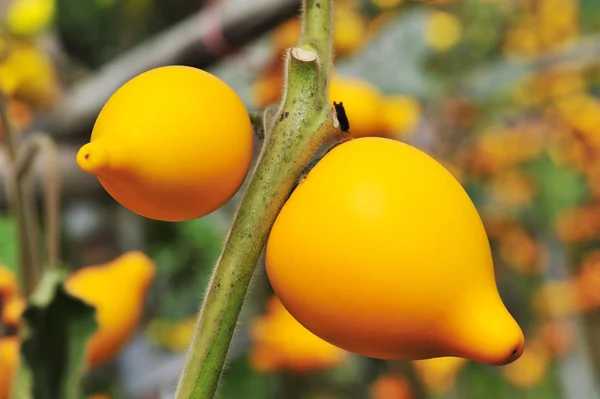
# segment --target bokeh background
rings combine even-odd
[[[494,367],[452,358],[410,362],[386,362],[345,353],[308,333],[276,302],[260,264],[242,314],[219,395],[223,399],[505,399],[600,399],[600,4],[599,0],[465,0],[459,1],[335,0],[334,69],[330,96],[345,103],[354,136],[380,135],[412,143],[440,160],[466,188],[483,218],[494,253],[497,281],[504,302],[525,331],[527,346],[522,358],[508,366]],[[105,303],[131,301],[143,316],[118,353],[86,374],[85,390],[87,397],[121,399],[171,399],[199,307],[239,197],[207,217],[179,224],[146,220],[122,208],[104,192],[95,178],[80,171],[75,162],[75,151],[89,139],[93,122],[102,105],[119,86],[137,74],[159,65],[184,64],[203,68],[222,78],[238,92],[251,112],[277,102],[281,93],[283,51],[297,41],[299,25],[297,0],[1,0],[0,5],[0,88],[8,96],[7,118],[23,138],[41,132],[51,135],[58,149],[58,158],[41,155],[34,160],[31,191],[42,220],[50,186],[60,189],[61,261],[72,270],[104,264],[132,251],[143,251],[157,270],[147,293],[136,300],[106,286]],[[0,149],[0,265],[18,275],[15,221],[7,208],[6,176],[11,169],[4,144]],[[9,363],[0,351],[0,372]],[[12,332],[5,328],[0,341]]]

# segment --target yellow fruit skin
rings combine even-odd
[[[249,169],[253,151],[252,128],[248,114],[240,98],[231,88],[218,78],[200,69],[182,66],[167,66],[148,71],[127,82],[107,102],[98,117],[93,130],[90,143],[82,147],[77,156],[77,162],[84,171],[96,174],[100,182],[110,195],[125,207],[147,218],[168,221],[181,221],[202,217],[216,210],[230,199],[240,187]]]
[[[18,365],[19,361],[19,342],[17,337],[13,336],[11,337],[6,337],[0,338],[0,399],[9,399]]]
[[[465,191],[446,169],[425,153],[404,143],[384,138],[360,138],[343,143],[332,150],[317,164],[292,194],[275,221],[266,248],[267,273],[275,292],[289,312],[310,331],[325,340],[348,351],[371,357],[387,359],[418,359],[446,356],[458,356],[489,364],[504,364],[515,360],[522,353],[524,342],[522,331],[504,306],[497,291],[490,248],[485,230],[476,209]]]
[[[104,265],[89,266],[78,270],[69,276],[65,281],[65,288],[69,293],[96,308],[96,319],[99,327],[88,342],[88,364],[92,367],[100,365],[112,359],[121,349],[135,331],[141,317],[146,293],[155,275],[155,266],[152,260],[142,253],[137,251],[131,251]]]

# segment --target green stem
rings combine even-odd
[[[236,216],[211,280],[206,298],[199,313],[193,338],[176,394],[176,399],[211,399],[215,396],[230,344],[251,279],[273,224],[277,216],[308,163],[324,141],[338,134],[338,124],[327,97],[327,87],[330,56],[330,32],[332,0],[305,0],[303,33],[300,42],[302,48],[296,47],[288,52],[287,61],[286,90],[281,106],[277,112],[272,131],[268,132],[263,149]]]

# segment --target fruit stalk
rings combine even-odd
[[[207,294],[199,313],[193,337],[176,394],[177,399],[210,399],[214,398],[243,303],[253,274],[275,219],[307,166],[322,143],[331,138],[343,138],[339,131],[339,124],[328,99],[327,88],[331,58],[331,22],[332,0],[304,0],[303,5],[303,29],[298,46],[288,51],[286,61],[286,89],[271,131],[267,132],[263,148],[226,240],[223,250],[213,274]]]

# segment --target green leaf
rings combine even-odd
[[[273,376],[268,374],[257,372],[251,368],[247,357],[241,356],[233,359],[229,365],[227,373],[223,377],[224,382],[220,388],[219,397],[223,399],[235,399],[247,397],[264,398],[273,397]]]
[[[15,389],[19,398],[52,399],[81,399],[81,381],[85,372],[86,358],[86,347],[88,339],[96,331],[95,309],[80,300],[69,295],[65,290],[63,285],[64,273],[52,269],[44,275],[23,316],[26,327],[26,334],[23,341],[21,352],[22,360]]]
[[[14,221],[11,217],[4,215],[0,215],[0,264],[5,266],[11,270],[16,272],[17,254],[17,250],[16,229]]]
[[[582,174],[571,168],[565,165],[557,165],[549,156],[545,155],[526,166],[526,172],[536,181],[537,195],[533,205],[533,217],[538,224],[545,226],[553,225],[555,218],[563,211],[583,204],[588,194],[588,189],[585,178]]]

